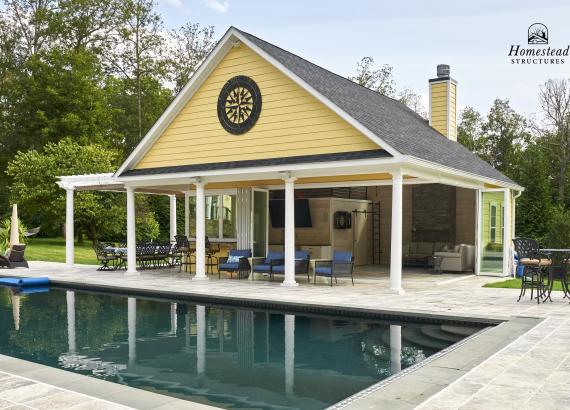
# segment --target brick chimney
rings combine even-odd
[[[429,124],[443,135],[452,140],[457,141],[457,83],[450,75],[450,66],[445,64],[439,64],[437,67],[437,77],[429,80]]]

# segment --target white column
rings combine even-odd
[[[136,298],[128,298],[128,359],[129,363],[133,363],[136,359],[136,320],[137,316],[136,305]]]
[[[138,273],[136,269],[136,224],[135,201],[135,191],[133,187],[126,187],[127,199],[127,268],[126,275],[137,275]]]
[[[184,229],[184,234],[188,239],[190,236],[190,225],[189,221],[190,209],[190,194],[188,191],[184,192],[184,222],[185,220]]]
[[[175,336],[176,336],[177,332],[177,323],[178,325],[177,316],[177,303],[171,303],[170,309],[171,329],[171,334]]]
[[[176,202],[176,196],[174,195],[170,195],[170,241],[174,241],[177,234],[177,223]]]
[[[71,268],[74,264],[74,188],[66,188],[66,217],[65,228],[66,250],[66,265]]]
[[[197,330],[197,372],[199,376],[204,374],[205,370],[206,360],[206,311],[205,306],[197,305],[196,308],[197,322],[196,320]]]
[[[67,322],[68,344],[68,351],[71,355],[76,353],[76,345],[75,308],[75,291],[66,291],[67,313]]]
[[[402,226],[403,220],[402,216],[403,210],[403,175],[400,171],[392,173],[392,204],[391,243],[390,276],[390,286],[389,293],[404,294],[402,287]]]
[[[195,251],[196,259],[196,273],[193,280],[206,280],[210,279],[206,276],[205,265],[206,262],[205,257],[205,235],[206,231],[205,224],[205,184],[200,181],[195,182],[196,190],[196,253]]]
[[[503,275],[512,275],[516,272],[514,272],[512,245],[512,235],[511,212],[511,193],[510,189],[505,189],[504,194],[504,204],[503,239],[504,250],[503,253]]]
[[[284,261],[285,265],[284,280],[281,285],[284,286],[299,286],[295,279],[295,238],[294,191],[294,183],[297,178],[293,177],[288,177],[284,178],[285,184],[285,220]]]
[[[294,386],[294,369],[295,355],[294,351],[295,341],[295,315],[284,315],[285,325],[285,391],[287,395],[293,394]]]
[[[401,325],[390,325],[390,353],[391,373],[392,375],[401,371]]]

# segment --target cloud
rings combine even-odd
[[[178,9],[182,10],[186,10],[186,7],[183,1],[184,0],[165,0],[165,2],[173,6]]]
[[[205,5],[209,8],[216,11],[221,13],[225,13],[228,11],[229,7],[229,0],[219,1],[221,0],[202,0]],[[179,0],[172,0],[175,1],[181,1]]]

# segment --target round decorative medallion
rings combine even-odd
[[[237,76],[230,79],[223,87],[218,97],[217,110],[219,120],[224,129],[230,133],[235,134],[242,134],[248,131],[254,126],[260,115],[262,100],[259,88],[255,82],[250,78],[246,76]]]

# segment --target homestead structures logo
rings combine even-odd
[[[524,48],[519,44],[510,46],[510,50],[508,54],[510,58],[511,64],[527,65],[556,65],[565,63],[565,58],[569,56],[570,49],[570,45],[560,48],[549,46],[549,32],[547,26],[541,23],[535,23],[529,26],[527,41],[530,47]]]
[[[548,44],[548,29],[544,24],[540,23],[533,23],[528,29],[528,44]]]

